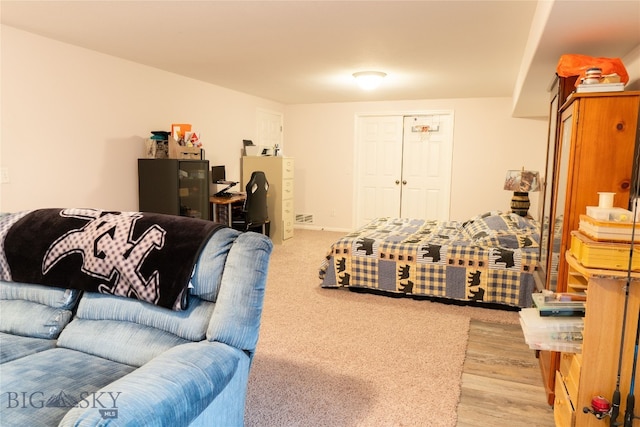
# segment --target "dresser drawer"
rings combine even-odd
[[[285,227],[293,227],[295,220],[295,214],[294,214],[292,209],[286,212],[283,212],[282,219],[283,223]]]
[[[291,158],[284,158],[282,164],[282,178],[285,179],[293,179],[294,175],[294,160]]]
[[[575,411],[566,389],[565,384],[559,371],[556,371],[555,389],[554,412],[554,418],[556,427],[575,427]]]
[[[293,237],[294,233],[294,231],[293,220],[286,220],[286,218],[283,222],[283,240],[285,240]]]
[[[562,352],[560,359],[559,371],[562,377],[564,378],[568,378],[571,370],[571,366],[573,362],[575,357],[575,353],[566,353]]]
[[[566,354],[569,364],[567,373],[563,375],[564,380],[567,391],[571,400],[575,404],[577,404],[578,390],[579,383],[580,379],[581,361],[582,356],[581,354],[563,353],[562,355],[563,359]]]
[[[293,199],[287,199],[282,201],[282,215],[283,219],[289,217],[295,217],[294,212],[294,203]]]
[[[559,372],[563,385],[569,400],[574,405],[576,405],[578,400],[578,388],[580,379],[581,363],[582,355],[573,353],[561,353],[560,361]]]
[[[294,184],[294,183],[293,179],[284,179],[282,183],[282,199],[284,200],[293,198]]]

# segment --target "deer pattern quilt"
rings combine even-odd
[[[533,274],[538,259],[539,243],[539,226],[537,222],[511,213],[504,213],[496,211],[476,216],[464,222],[398,218],[379,218],[340,239],[331,245],[320,267],[319,274],[322,288],[343,287],[369,289],[391,293],[498,304],[515,307],[530,307],[535,286]]]

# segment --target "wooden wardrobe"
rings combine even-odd
[[[615,192],[614,206],[629,208],[632,177],[640,165],[634,165],[634,155],[638,142],[638,118],[640,103],[640,92],[625,91],[619,92],[584,93],[570,93],[564,102],[560,102],[561,97],[556,97],[557,113],[552,100],[548,149],[548,158],[541,218],[541,245],[539,269],[536,276],[537,287],[563,293],[567,288],[568,266],[565,259],[565,253],[569,248],[571,240],[571,231],[578,229],[580,214],[586,214],[586,206],[598,206],[599,200],[598,192]],[[538,356],[549,403],[553,405],[556,370],[559,366],[560,354],[556,352],[539,351]]]

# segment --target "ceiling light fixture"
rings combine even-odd
[[[354,73],[353,76],[356,80],[357,84],[364,90],[372,90],[378,87],[383,79],[387,74],[383,72],[375,71],[363,71]]]

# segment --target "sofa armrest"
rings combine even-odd
[[[203,411],[228,384],[236,372],[240,359],[247,356],[241,351],[222,343],[204,341],[196,343],[189,343],[175,347],[158,356],[136,370],[106,386],[79,403],[77,407],[70,410],[61,422],[59,426],[95,426],[108,424],[114,426],[187,426]]]
[[[267,236],[252,232],[247,232],[239,235],[233,244],[227,256],[220,289],[206,335],[208,340],[222,342],[234,347],[244,350],[250,355],[254,353],[258,340],[269,262],[273,245]]]

